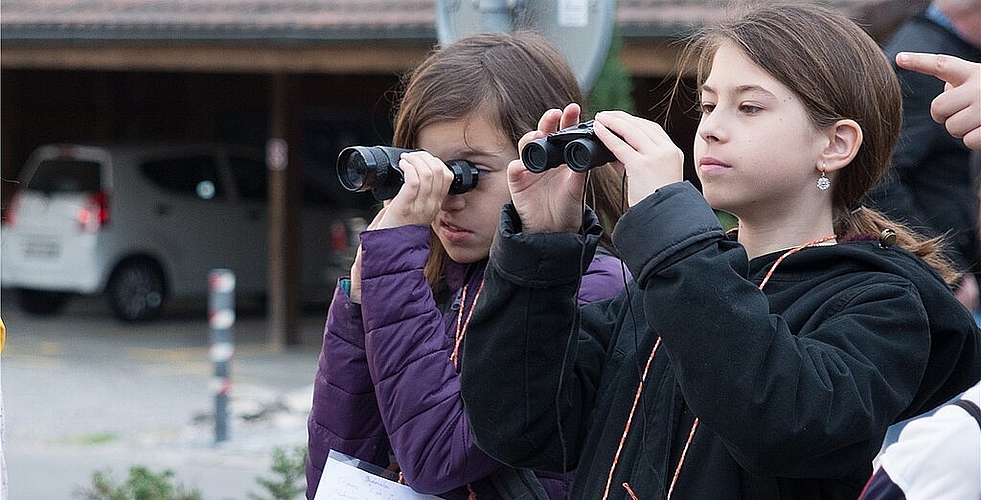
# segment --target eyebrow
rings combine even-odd
[[[735,88],[735,94],[744,94],[748,93],[753,94],[763,94],[764,96],[775,97],[773,93],[758,85],[740,85]],[[706,92],[718,95],[716,90],[710,86],[702,84],[702,93]]]
[[[499,151],[495,151],[481,150],[470,148],[457,152],[461,158],[466,157],[486,159],[494,159],[505,153],[506,148]]]
[[[459,151],[450,158],[446,158],[447,161],[453,159],[464,160],[490,167],[492,163],[500,158],[500,153],[499,153],[469,149]],[[514,159],[518,159],[516,155]]]

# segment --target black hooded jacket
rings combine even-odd
[[[617,248],[636,280],[619,297],[578,309],[574,295],[583,262],[588,262],[600,229],[589,213],[582,234],[523,234],[512,206],[504,207],[501,232],[493,244],[485,287],[465,340],[462,393],[478,445],[496,459],[513,466],[578,471],[570,495],[576,499],[601,499],[609,481],[608,499],[629,498],[626,487],[643,500],[664,499],[676,474],[673,499],[856,498],[871,473],[871,462],[889,425],[942,404],[981,379],[981,347],[977,326],[940,278],[920,259],[896,247],[883,248],[875,238],[806,248],[783,259],[761,292],[759,285],[783,251],[748,261],[742,246],[726,237],[712,211],[691,184],[679,183],[664,187],[634,207],[620,221],[613,236]],[[644,370],[647,374],[631,419],[630,415]],[[620,445],[628,417],[631,427]],[[621,446],[612,478],[609,471]],[[694,416],[700,422],[692,435]]]

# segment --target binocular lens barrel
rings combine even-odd
[[[473,189],[477,183],[479,171],[472,163],[464,160],[452,160],[445,163],[453,174],[453,180],[448,191],[449,194],[460,194],[465,193]]]
[[[398,192],[404,182],[402,171],[397,166],[402,153],[416,151],[408,149],[384,146],[351,146],[342,150],[337,159],[337,175],[342,186],[349,191],[356,192],[372,191],[376,199],[383,200],[393,198]],[[463,160],[453,160],[446,163],[447,168],[453,173],[453,180],[448,194],[461,194],[471,190],[477,185],[479,170],[471,162]]]
[[[543,138],[529,142],[522,148],[521,159],[527,170],[536,173],[541,173],[551,168],[555,168],[564,163],[572,170],[581,173],[615,160],[616,158],[596,136],[593,130],[593,121],[591,120],[556,131]]]
[[[607,163],[616,159],[614,155],[600,142],[596,139],[578,139],[569,142],[564,149],[564,159],[571,170],[578,172],[585,172],[593,168]]]
[[[341,183],[347,190],[356,192],[361,190],[365,183],[367,172],[367,167],[363,156],[357,155],[353,155],[348,161],[344,162],[345,167],[341,173],[339,178]]]
[[[388,176],[392,173],[401,153],[411,151],[406,149],[393,148],[353,146],[343,149],[338,157],[337,170],[339,180],[344,188],[353,192],[363,192],[371,190],[385,183]],[[398,185],[402,183],[401,173],[396,171],[397,179]]]
[[[521,158],[527,170],[536,173],[541,173],[562,163],[563,160],[561,150],[544,138],[526,144],[521,153]]]

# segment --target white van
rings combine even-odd
[[[204,144],[54,144],[37,147],[23,170],[18,191],[9,202],[0,240],[0,286],[16,289],[22,309],[33,314],[55,314],[73,294],[105,294],[114,313],[125,321],[138,321],[154,317],[168,298],[206,297],[208,272],[216,268],[229,268],[236,274],[236,294],[263,296],[267,286],[267,171],[262,148]],[[302,210],[300,284],[306,298],[326,302],[337,277],[348,273],[357,241],[357,233],[364,225],[366,210],[319,208]]]

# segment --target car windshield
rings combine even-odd
[[[41,161],[27,186],[28,189],[40,191],[47,193],[77,193],[94,192],[100,190],[100,166],[99,162],[74,160],[53,159]]]

